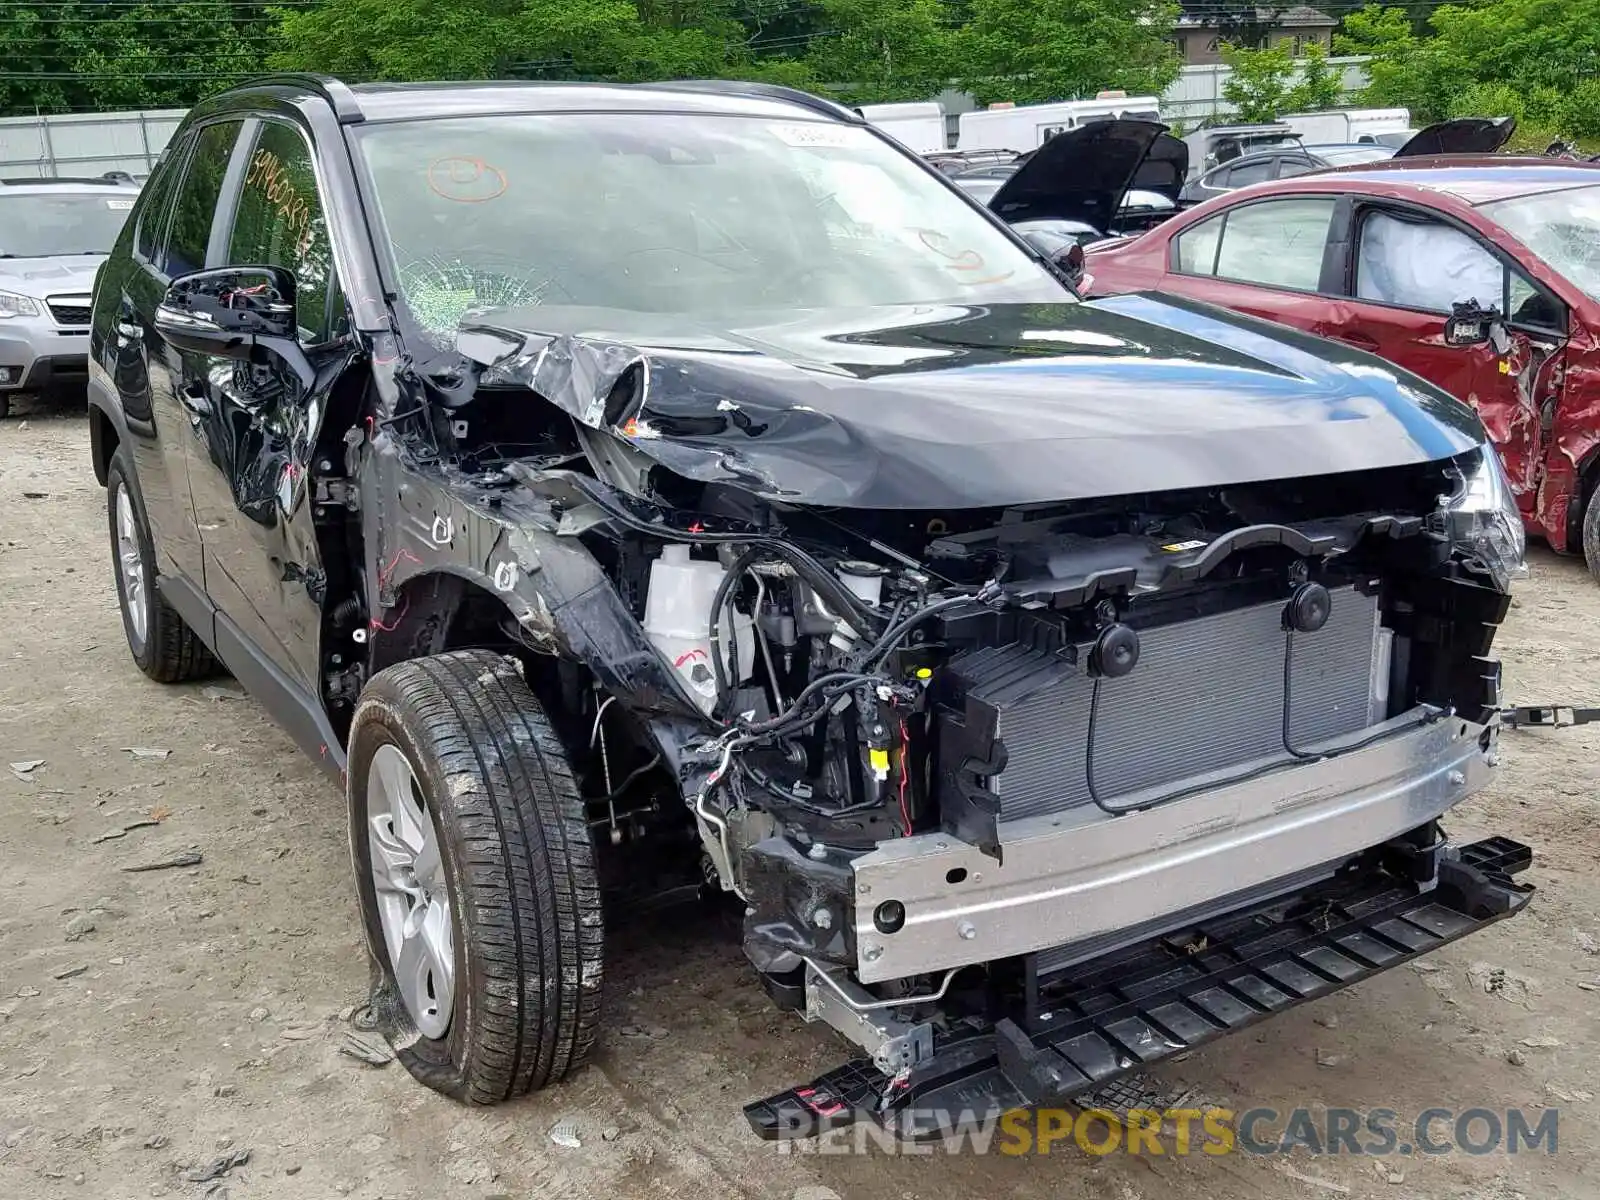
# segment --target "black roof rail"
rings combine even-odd
[[[0,185],[30,186],[45,184],[116,186],[137,185],[137,180],[127,173],[114,171],[99,176],[87,177],[24,177],[0,178]]]
[[[868,123],[861,114],[848,107],[800,89],[775,84],[708,79],[704,80],[685,80],[635,85],[660,90],[679,90],[777,100],[803,107],[841,121],[861,125]]]
[[[356,95],[348,85],[335,77],[309,72],[286,72],[251,78],[243,87],[282,85],[311,89],[329,102],[340,124],[356,124],[364,121],[365,117]]]

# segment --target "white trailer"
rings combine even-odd
[[[867,121],[887,133],[918,154],[947,150],[946,118],[941,105],[934,101],[922,102],[870,104],[861,106],[859,110]]]
[[[1379,140],[1378,135],[1402,133],[1411,129],[1409,110],[1403,108],[1335,110],[1282,116],[1278,121],[1291,127],[1306,144],[1330,144],[1372,142]]]
[[[1159,98],[1154,96],[1130,97],[1123,95],[1103,94],[1095,99],[1022,106],[995,104],[986,109],[960,114],[957,148],[961,150],[1012,150],[1022,152],[1036,149],[1052,136],[1097,121],[1126,118],[1160,121]]]

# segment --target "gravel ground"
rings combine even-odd
[[[1042,1157],[782,1154],[748,1136],[738,1106],[835,1064],[842,1049],[825,1034],[771,1009],[743,964],[729,917],[694,907],[616,928],[608,964],[608,1022],[596,1064],[565,1086],[491,1111],[467,1110],[415,1086],[397,1066],[371,1067],[340,1052],[368,983],[337,791],[229,680],[167,689],[145,681],[129,660],[116,612],[102,496],[92,477],[82,417],[43,410],[0,426],[0,1197],[390,1197],[595,1197],[958,1198],[1469,1197],[1600,1197],[1600,990],[1600,921],[1600,827],[1595,788],[1600,729],[1507,735],[1498,787],[1466,804],[1451,824],[1455,834],[1505,833],[1535,845],[1538,895],[1528,913],[1448,948],[1421,968],[1398,970],[1216,1044],[1161,1071],[1161,1082],[1233,1106],[1394,1108],[1559,1108],[1559,1152],[1409,1158],[1087,1155],[1071,1150]],[[1500,641],[1513,697],[1600,703],[1600,590],[1578,563],[1539,552]],[[204,854],[198,867],[141,873],[123,870],[192,849]],[[250,1158],[209,1184],[183,1178],[246,1149]],[[570,1119],[581,1146],[558,1147],[548,1135]],[[20,779],[4,763],[44,760]]]

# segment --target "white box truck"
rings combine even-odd
[[[1405,133],[1411,129],[1409,110],[1403,108],[1338,110],[1286,115],[1279,118],[1280,122],[1291,127],[1306,144],[1349,144],[1380,141],[1380,135]]]
[[[1130,97],[1121,94],[1103,93],[1095,99],[1020,106],[1003,103],[960,115],[957,148],[964,151],[1005,149],[1024,152],[1036,149],[1054,135],[1097,121],[1125,118],[1160,121],[1159,98],[1154,96]]]
[[[939,102],[922,102],[869,104],[860,106],[859,111],[869,123],[881,129],[919,155],[947,149],[948,143],[945,114]]]

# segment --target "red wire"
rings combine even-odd
[[[404,618],[409,608],[409,595],[405,595],[400,611],[388,625],[375,617],[370,622],[372,628],[385,632],[393,632]]]
[[[407,549],[401,548],[387,566],[380,569],[378,581],[380,591],[387,587],[391,575],[403,559],[421,566],[421,561]],[[369,623],[373,629],[385,632],[392,632],[404,618],[409,608],[409,595],[403,597],[403,603],[399,612],[388,625],[374,616]]]

